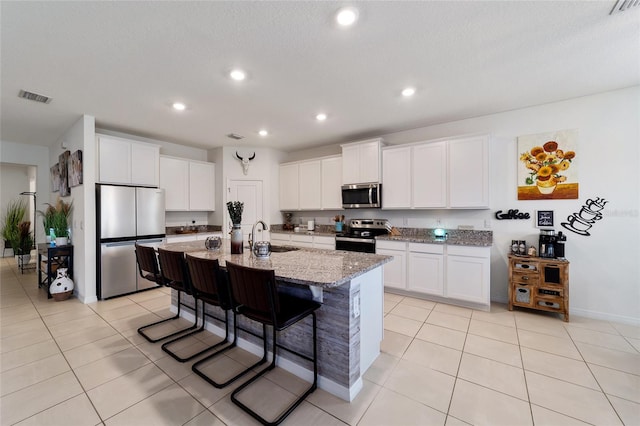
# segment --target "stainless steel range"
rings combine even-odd
[[[340,250],[370,253],[375,253],[376,249],[375,236],[384,235],[388,233],[390,229],[390,225],[387,219],[351,219],[348,231],[336,234],[336,250]]]

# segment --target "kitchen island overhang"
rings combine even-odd
[[[393,259],[388,256],[352,252],[302,248],[288,252],[274,253],[267,259],[256,258],[246,250],[242,255],[230,254],[228,241],[223,241],[223,249],[219,251],[205,251],[201,241],[185,243],[170,243],[162,245],[164,249],[185,252],[197,257],[218,259],[224,269],[227,260],[245,266],[274,270],[280,290],[322,302],[322,307],[317,311],[318,327],[318,383],[319,387],[347,401],[353,400],[363,386],[362,376],[380,353],[380,346],[383,336],[383,296],[384,292],[382,266]],[[305,320],[282,333],[279,341],[283,346],[311,352],[311,334],[309,325]],[[239,315],[237,325],[248,332],[239,331],[238,346],[261,357],[262,351],[261,341],[250,332],[261,336],[262,326]],[[313,380],[311,363],[285,350],[278,350],[278,366],[308,381]],[[207,305],[207,329],[220,336],[224,335],[224,329],[214,317],[222,318],[223,313],[219,308]],[[181,315],[190,320],[194,319],[194,298],[183,295]],[[172,291],[172,311],[177,312],[177,293]]]

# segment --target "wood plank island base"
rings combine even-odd
[[[203,241],[184,243],[170,243],[159,246],[164,249],[184,252],[197,257],[218,259],[223,270],[227,261],[255,268],[274,269],[280,290],[321,302],[322,306],[317,312],[318,364],[318,386],[328,392],[347,401],[353,400],[363,386],[362,376],[380,353],[380,346],[383,336],[383,282],[382,265],[392,260],[389,256],[340,251],[302,248],[284,252],[274,252],[266,260],[253,257],[246,248],[243,254],[230,254],[230,240],[223,240],[222,249],[218,251],[205,251]],[[311,330],[307,319],[280,334],[279,344],[311,355]],[[308,381],[312,380],[312,366],[310,362],[284,350],[278,350],[278,366]],[[257,355],[262,356],[262,347],[258,338],[241,330],[238,334],[240,347]],[[261,336],[262,326],[239,315],[237,326]],[[194,298],[182,295],[182,315],[189,320],[194,319]],[[207,329],[220,336],[224,336],[222,325],[214,318],[207,316]],[[219,308],[206,305],[207,313],[223,319],[224,315]],[[177,293],[172,291],[172,312],[177,312]]]

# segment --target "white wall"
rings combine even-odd
[[[267,224],[276,223],[282,223],[282,218],[278,207],[279,165],[283,160],[285,154],[280,151],[268,148],[238,147],[223,147],[209,151],[209,159],[216,162],[216,211],[213,224],[222,225],[224,230],[227,225],[225,217],[227,197],[228,180],[261,180],[263,184],[263,219]],[[243,157],[250,157],[255,151],[256,157],[250,163],[248,174],[244,175],[241,163],[236,157],[236,151]]]
[[[27,203],[31,197],[28,199],[24,196],[18,195],[24,191],[29,191],[29,166],[5,163],[0,164],[0,220],[4,218],[7,206],[10,202],[22,199]],[[28,212],[27,215],[27,220],[33,221],[33,214]],[[4,249],[4,240],[0,237],[0,249]],[[10,248],[6,253],[7,256],[14,255]],[[2,221],[0,228],[5,224]]]
[[[73,124],[55,143],[50,150],[49,164],[52,165],[58,162],[58,157],[64,151],[61,147],[63,143],[72,154],[78,150],[83,150],[83,184],[71,188],[70,197],[62,197],[65,202],[73,201],[72,226],[72,242],[74,246],[74,264],[73,279],[75,287],[74,292],[77,298],[85,303],[89,303],[97,300],[96,285],[96,226],[95,203],[95,187],[97,167],[96,157],[95,120],[92,116],[84,115]],[[60,193],[49,192],[51,204],[55,203]]]
[[[391,145],[437,139],[466,134],[489,133],[495,136],[491,146],[491,201],[489,210],[463,211],[405,211],[367,210],[345,211],[346,217],[387,217],[396,226],[431,227],[439,219],[446,228],[468,223],[484,230],[485,219],[494,233],[494,245],[492,249],[492,300],[507,302],[507,254],[511,239],[526,239],[529,244],[537,245],[539,231],[532,221],[498,221],[493,218],[496,211],[515,208],[533,215],[537,209],[555,211],[556,231],[567,233],[566,255],[570,262],[570,311],[574,314],[640,324],[640,174],[637,167],[640,162],[640,86],[625,89],[476,118],[383,135],[385,142]],[[578,129],[579,137],[575,166],[579,167],[579,200],[518,201],[516,167],[518,162],[517,137],[563,129]],[[591,228],[591,237],[580,236],[561,227],[560,223],[573,213],[578,212],[586,199],[602,197],[609,201],[604,212],[604,217]],[[328,223],[335,212],[309,212],[296,215],[319,218],[319,223]],[[311,158],[300,151],[294,158]]]
[[[35,167],[36,178],[35,189],[37,193],[37,203],[36,210],[44,210],[44,203],[49,201],[50,186],[49,179],[49,150],[47,146],[29,145],[5,141],[0,141],[0,163],[9,163]],[[36,218],[37,226],[36,238],[39,243],[46,241],[42,226],[41,220]],[[31,187],[28,182],[26,188],[19,191],[10,190],[16,195],[23,191],[31,191]],[[11,199],[10,193],[5,194],[4,184],[1,192],[3,192],[2,199]],[[29,178],[27,176],[27,183]]]

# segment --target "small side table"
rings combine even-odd
[[[38,244],[38,287],[46,286],[48,298],[52,297],[49,291],[49,287],[56,277],[58,268],[67,268],[68,276],[73,279],[73,245],[57,246],[45,243]]]

